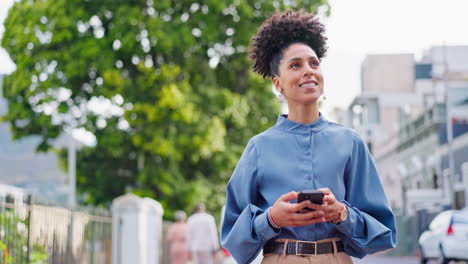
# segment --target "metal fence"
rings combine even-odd
[[[30,196],[24,200],[7,196],[0,196],[0,263],[17,264],[27,263],[40,264],[111,264],[111,246],[112,223],[109,211],[102,209],[81,208],[74,210],[61,207],[35,203]]]

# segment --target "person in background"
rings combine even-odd
[[[227,186],[226,207],[222,229],[222,244],[239,263],[250,263],[263,248],[263,264],[282,263],[324,263],[345,264],[352,263],[351,256],[361,258],[369,254],[395,247],[396,243],[395,219],[387,200],[374,163],[365,143],[355,131],[329,121],[320,113],[318,100],[324,93],[324,77],[321,70],[321,62],[327,50],[324,25],[313,14],[302,11],[295,12],[290,10],[282,13],[278,11],[261,25],[252,40],[250,55],[255,71],[266,78],[270,78],[280,97],[288,102],[288,115],[279,115],[275,126],[250,139]],[[324,195],[323,204],[314,204],[307,200],[296,204],[298,192],[303,190],[320,190]],[[304,207],[314,211],[303,212]]]
[[[215,221],[213,216],[205,212],[205,204],[200,203],[196,207],[195,212],[188,220],[188,243],[192,256],[193,264],[213,264],[217,253],[219,249],[219,243]]]
[[[171,262],[173,264],[187,264],[190,256],[187,241],[188,227],[186,221],[186,216],[185,212],[181,211],[176,211],[175,216],[176,222],[172,224],[169,228],[167,232],[167,239],[171,244],[170,248]]]

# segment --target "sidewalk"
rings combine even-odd
[[[369,255],[371,256],[367,256],[363,259],[359,259],[353,258],[353,262],[356,264],[417,264],[419,263],[419,259],[417,257],[411,256],[397,257],[399,256],[391,256],[373,255]]]

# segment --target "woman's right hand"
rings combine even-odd
[[[281,196],[274,204],[270,209],[270,216],[274,223],[280,227],[296,227],[325,222],[324,212],[321,209],[321,205],[314,204],[307,200],[300,203],[290,203],[290,200],[297,199],[298,193],[293,191]],[[316,210],[310,212],[302,213],[299,211],[308,207]]]

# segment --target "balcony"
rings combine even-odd
[[[444,124],[445,120],[445,104],[435,104],[434,106],[426,111],[421,115],[415,119],[408,122],[404,123],[400,126],[399,132],[400,142],[398,148],[399,151],[401,151],[408,148],[417,142],[423,139],[433,133],[438,133],[438,129],[440,125]]]

